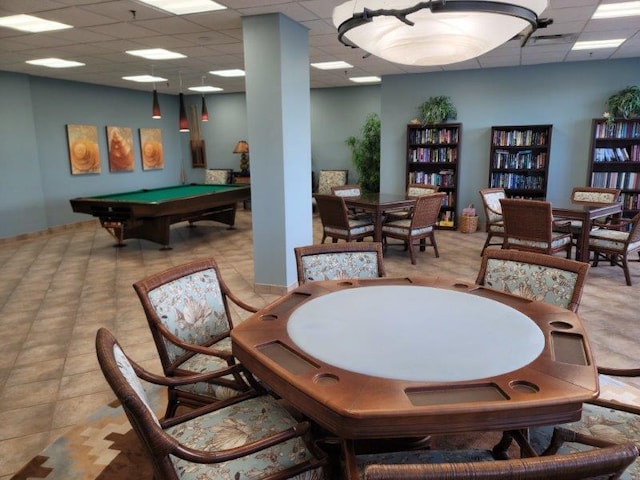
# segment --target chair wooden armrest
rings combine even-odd
[[[561,219],[554,219],[553,222],[553,228],[558,228],[569,227],[571,226],[571,222],[569,220]]]

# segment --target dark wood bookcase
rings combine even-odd
[[[503,187],[507,196],[537,199],[546,199],[549,161],[552,131],[552,125],[525,125],[515,126],[491,126],[491,140],[489,174],[489,187]]]
[[[600,118],[592,120],[591,155],[588,181],[591,186],[605,188],[619,188],[621,192],[621,200],[623,204],[623,216],[631,217],[640,211],[640,119],[614,119],[613,123],[608,124],[604,118]]]
[[[457,225],[456,206],[457,208],[460,150],[462,123],[444,123],[443,124],[423,125],[408,124],[407,129],[406,185],[413,183],[434,184],[439,186],[439,191],[445,192],[447,196],[440,213],[438,227],[445,229],[455,229]]]

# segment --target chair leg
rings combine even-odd
[[[439,258],[439,253],[436,240],[435,238],[435,234],[432,232],[431,231],[430,240],[432,245],[434,249],[436,259],[437,258]]]
[[[414,251],[413,242],[414,241],[410,240],[406,243],[408,243],[408,247],[410,258],[412,265],[415,265],[416,263],[414,255]]]
[[[621,263],[625,276],[626,283],[628,286],[632,286],[632,283],[628,264],[627,259],[627,255],[626,253],[622,255]]]
[[[484,244],[480,254],[480,256],[483,256],[485,249],[489,246],[491,238],[493,236],[491,232],[489,232],[488,234],[487,232],[487,237]]]

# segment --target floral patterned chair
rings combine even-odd
[[[232,181],[232,169],[207,169],[205,175],[205,184],[230,184]]]
[[[243,302],[232,293],[221,278],[216,262],[212,257],[173,267],[136,282],[133,286],[141,302],[158,351],[164,374],[169,377],[190,375],[197,373],[218,371],[220,375],[206,382],[193,383],[169,388],[169,402],[166,415],[171,417],[179,404],[195,406],[229,398],[257,387],[255,380],[248,372],[240,373],[234,367],[237,362],[231,352],[230,330],[233,326],[228,299],[247,312],[256,312],[257,309]]]
[[[382,247],[379,242],[353,242],[349,243],[341,243],[321,244],[294,248],[298,279],[300,285],[308,281],[354,278],[373,278],[385,276]]]
[[[502,291],[537,301],[541,301],[559,306],[575,312],[578,310],[586,278],[589,268],[589,264],[559,257],[555,257],[545,254],[515,250],[487,249],[483,256],[476,283],[492,289]]]
[[[332,194],[332,187],[337,186],[346,185],[348,182],[348,170],[320,170],[318,180],[317,194],[326,195]]]
[[[486,188],[479,191],[484,208],[485,218],[485,228],[488,235],[481,251],[482,256],[489,245],[502,245],[504,234],[504,226],[500,199],[506,198],[505,190],[501,187],[495,188]],[[492,237],[500,237],[500,243],[491,243]]]
[[[151,408],[142,381],[173,387],[191,381],[190,377],[163,377],[149,373],[127,357],[109,330],[101,328],[96,335],[96,351],[102,372],[124,409],[131,424],[152,462],[154,470],[154,478],[159,480],[236,479],[262,478],[277,479],[319,480],[325,478],[324,466],[327,458],[310,442],[308,422],[298,422],[272,395],[251,391],[227,401],[206,405],[176,417],[159,419]],[[208,377],[212,374],[203,374],[199,377]]]

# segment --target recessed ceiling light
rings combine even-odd
[[[136,76],[128,76],[122,77],[122,79],[141,83],[166,82],[168,79],[161,77],[150,75],[140,75]]]
[[[311,63],[310,65],[315,68],[321,69],[322,70],[343,69],[349,68],[353,68],[353,65],[343,61],[329,61],[327,62]]]
[[[183,0],[139,0],[141,2],[177,15],[181,15],[220,10],[226,9],[227,7],[211,0],[191,0],[187,1]]]
[[[196,87],[189,87],[188,90],[199,92],[216,92],[223,91],[223,89],[219,87],[209,86],[198,86]]]
[[[84,66],[85,64],[80,62],[72,61],[65,60],[57,58],[41,58],[43,59],[38,59],[26,61],[26,63],[34,65],[42,66],[50,68],[69,68],[73,67]]]
[[[134,50],[126,51],[126,53],[132,55],[141,57],[153,60],[165,60],[170,59],[185,58],[186,56],[182,54],[164,49],[158,48],[153,49],[148,49]]]
[[[612,48],[616,48],[622,44],[626,39],[611,39],[609,40],[581,41],[577,42],[573,45],[572,50],[584,50],[597,49]]]
[[[605,4],[601,4],[597,9],[592,17],[594,19],[611,18],[615,18],[640,15],[640,1],[632,1],[628,2]]]
[[[376,83],[381,81],[381,78],[377,76],[363,76],[359,77],[350,77],[349,80],[355,83]]]
[[[0,19],[0,26],[6,27],[22,31],[34,33],[48,31],[60,30],[64,29],[73,28],[73,26],[53,21],[43,19],[29,15],[19,14],[21,15],[17,15],[2,17]]]
[[[240,69],[231,69],[227,70],[223,70],[211,71],[209,73],[213,75],[225,77],[240,77],[245,76],[245,71]]]

